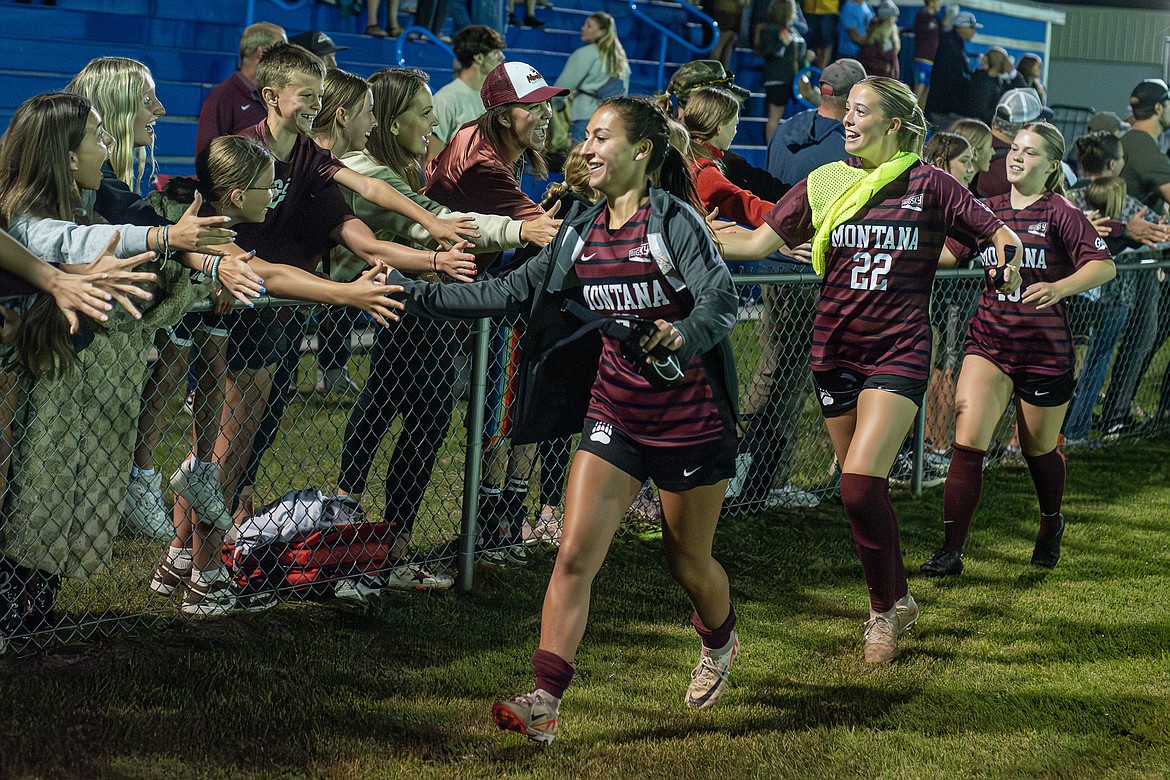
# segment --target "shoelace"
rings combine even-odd
[[[725,674],[725,672],[715,660],[709,655],[703,654],[699,663],[692,672],[692,680],[697,678],[706,673],[714,674],[717,678],[722,679]]]

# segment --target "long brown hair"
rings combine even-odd
[[[81,146],[92,107],[90,102],[78,94],[50,93],[31,97],[18,107],[0,145],[0,224],[6,227],[16,218],[24,215],[45,219],[76,220],[75,210],[80,206],[80,193],[69,166],[69,153]],[[33,376],[55,379],[71,371],[77,362],[66,319],[50,295],[41,293],[23,317],[16,337],[21,361]]]
[[[92,107],[90,101],[79,95],[58,92],[38,95],[28,99],[17,108],[0,145],[0,216],[5,224],[10,224],[15,217],[26,214],[36,217],[74,221],[74,212],[80,205],[80,193],[69,166],[69,152],[76,150],[82,142]]]
[[[373,106],[377,127],[371,132],[366,145],[366,152],[375,161],[392,169],[416,190],[422,186],[422,160],[405,149],[391,130],[391,125],[407,110],[419,91],[428,88],[429,75],[418,68],[386,68],[376,72],[368,79],[373,91]]]

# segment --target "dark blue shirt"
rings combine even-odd
[[[844,127],[838,120],[820,116],[814,108],[795,115],[781,124],[771,138],[768,145],[766,163],[769,173],[790,187],[805,179],[811,171],[825,164],[846,159],[847,155],[844,148]]]

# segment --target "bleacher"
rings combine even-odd
[[[239,34],[249,21],[267,20],[282,25],[291,35],[309,29],[324,29],[338,45],[350,48],[338,54],[339,66],[364,76],[395,63],[398,40],[363,36],[365,17],[341,17],[337,7],[310,1],[291,10],[267,0],[255,0],[253,19],[245,18],[248,4],[233,0],[61,0],[53,7],[0,0],[0,128],[6,127],[15,108],[30,95],[62,88],[91,58],[108,55],[132,57],[147,64],[156,78],[158,95],[168,112],[157,124],[156,154],[161,172],[173,175],[192,174],[196,120],[202,101],[211,88],[231,74],[236,63]],[[660,34],[632,16],[628,0],[555,0],[557,8],[537,10],[545,30],[511,27],[507,35],[509,59],[531,62],[550,82],[557,77],[571,51],[580,46],[579,31],[586,16],[601,8],[616,18],[618,34],[631,60],[631,94],[653,94],[658,86]],[[759,61],[747,49],[736,52],[736,82],[752,90],[735,148],[758,165],[763,163],[763,99]],[[452,79],[452,58],[445,48],[423,40],[403,42],[403,62],[429,72],[435,90]],[[701,44],[706,31],[673,2],[638,2],[638,8],[694,44]],[[695,57],[673,41],[668,47],[664,70],[667,77],[681,64]],[[414,19],[403,13],[397,23],[407,27]]]

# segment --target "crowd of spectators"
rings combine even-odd
[[[338,46],[321,30],[292,36],[264,21],[243,30],[236,72],[210,92],[200,112],[196,144],[199,191],[176,212],[158,214],[140,195],[155,126],[165,110],[148,68],[117,57],[95,61],[69,87],[77,132],[36,153],[65,179],[56,201],[0,200],[0,220],[19,243],[0,242],[5,277],[0,472],[13,521],[0,541],[0,634],[51,624],[59,577],[86,576],[107,563],[119,525],[170,543],[149,586],[160,595],[178,594],[187,613],[212,616],[244,606],[218,552],[253,511],[256,470],[278,433],[295,379],[304,320],[298,313],[228,309],[265,292],[335,305],[320,328],[318,389],[360,392],[345,434],[336,490],[360,504],[376,449],[396,418],[402,426],[388,469],[384,517],[395,531],[390,564],[364,587],[447,588],[453,578],[412,562],[412,527],[452,416],[456,325],[402,314],[395,294],[417,281],[469,282],[500,271],[504,251],[528,258],[555,239],[566,209],[598,202],[578,153],[565,168],[566,187],[538,205],[518,185],[521,170],[544,174],[553,100],[571,98],[571,143],[580,143],[597,108],[629,91],[630,67],[611,16],[596,12],[585,19],[578,48],[552,85],[528,64],[506,60],[502,23],[466,25],[452,38],[460,72],[432,95],[425,73],[407,68],[385,69],[367,81],[337,68]],[[765,167],[757,169],[731,148],[747,96],[724,65],[739,29],[727,23],[715,56],[679,67],[660,102],[703,209],[756,229],[787,195],[821,165],[845,160],[847,96],[870,75],[905,78],[935,134],[923,157],[980,199],[1006,197],[1019,132],[1050,117],[1040,57],[988,47],[976,68],[966,48],[981,26],[972,12],[945,11],[933,0],[914,19],[914,72],[901,72],[897,5],[859,0],[773,0],[750,39],[763,61],[769,135]],[[758,331],[761,359],[749,379],[729,507],[814,507],[820,499],[792,478],[797,423],[813,390],[807,365],[817,294],[812,285],[764,288]],[[1170,160],[1158,145],[1170,125],[1170,90],[1150,79],[1133,88],[1127,118],[1101,113],[1073,146],[1067,198],[1087,213],[1112,254],[1169,240]],[[500,424],[487,448],[498,455],[477,498],[484,521],[478,545],[487,561],[522,566],[525,544],[556,543],[568,443],[494,448],[508,437],[527,322],[513,316],[495,322],[500,392],[488,414]],[[1110,281],[1074,302],[1089,311],[1083,371],[1064,424],[1069,441],[1088,442],[1098,396],[1106,384],[1101,431],[1114,436],[1134,427],[1134,393],[1170,331],[1156,275],[1134,273]],[[71,468],[105,506],[70,512],[75,521],[43,521],[62,501],[31,509],[19,497],[49,487],[43,474],[57,453],[21,444],[31,418],[65,407],[72,425],[131,434],[105,473],[88,473],[85,460],[110,443],[101,435],[79,441]],[[168,506],[154,456],[166,401],[186,383],[192,387],[195,412],[189,456],[168,482],[176,497]],[[360,387],[346,370],[351,319],[336,304],[366,311],[387,326],[374,340],[369,379]],[[57,103],[32,98],[0,148],[1,157]],[[236,152],[260,160],[247,182],[217,178],[215,160]],[[820,66],[811,108],[782,118],[798,98],[793,79],[810,62]],[[784,246],[768,260],[777,271],[806,270],[811,250]],[[217,312],[180,321],[183,304],[211,292]],[[541,499],[534,513],[527,508],[528,477],[541,462]],[[933,376],[956,376],[955,333]],[[89,362],[118,351],[119,374],[101,373]],[[116,375],[131,389],[123,399],[96,388]],[[28,233],[29,224],[54,223],[53,244]],[[20,245],[74,273],[61,274],[31,261]],[[946,473],[949,442],[935,439],[936,470]],[[733,2],[713,7],[727,19],[742,17],[746,7]],[[1170,371],[1155,413],[1170,415]],[[367,35],[400,34],[380,26],[373,3]],[[107,89],[114,73],[132,85],[117,96]],[[108,415],[102,422],[86,418],[84,399]],[[248,147],[229,151],[219,139],[249,138]],[[47,363],[39,333],[54,333]],[[164,303],[143,303],[146,282]],[[537,28],[534,3],[526,7],[524,23]],[[954,320],[973,312],[956,302]],[[78,336],[64,336],[81,314]],[[151,346],[162,357],[148,367]]]

